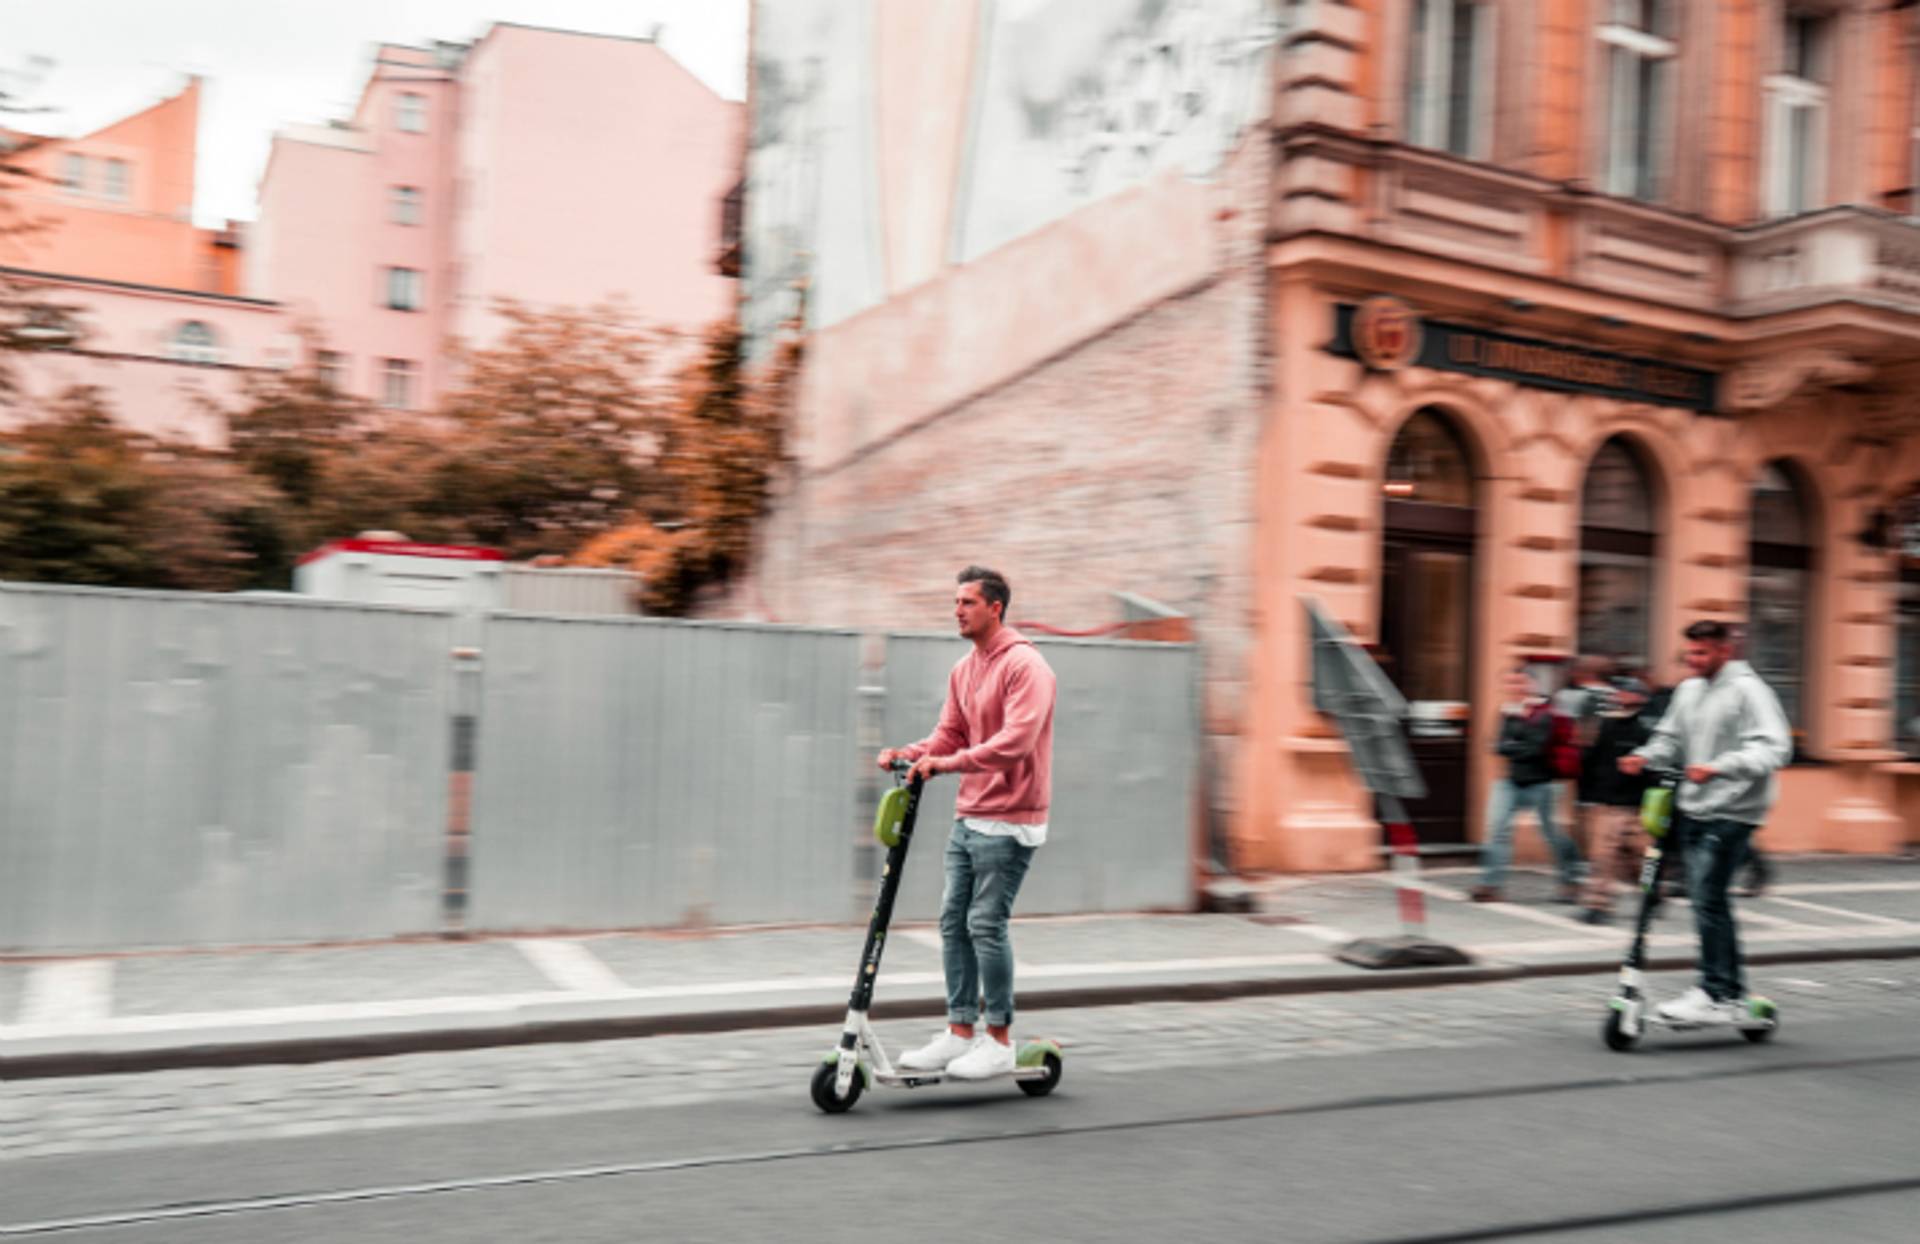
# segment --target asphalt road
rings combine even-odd
[[[806,1076],[831,1034],[762,1033],[368,1061],[362,1064],[112,1077],[34,1086],[46,1144],[0,1163],[0,1238],[104,1242],[598,1240],[1145,1240],[1241,1238],[1292,1241],[1582,1240],[1915,1241],[1920,1211],[1920,968],[1851,964],[1765,984],[1786,1008],[1780,1038],[1766,1046],[1714,1035],[1651,1036],[1636,1054],[1610,1054],[1597,1037],[1608,982],[1587,978],[1323,999],[1290,998],[1027,1016],[1027,1025],[1070,1041],[1067,1078],[1054,1097],[1030,1101],[1008,1084],[869,1093],[848,1116],[820,1116],[806,1100]],[[414,1109],[440,1092],[438,1112]]]

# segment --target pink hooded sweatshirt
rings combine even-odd
[[[938,725],[929,737],[902,750],[910,757],[958,755],[962,777],[955,806],[959,816],[1021,824],[1046,823],[1050,797],[1055,675],[1030,641],[1010,627],[1002,626],[984,653],[975,646],[953,669]]]

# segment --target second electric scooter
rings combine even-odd
[[[887,848],[880,889],[869,923],[865,946],[838,1047],[826,1054],[811,1080],[812,1099],[822,1111],[838,1114],[852,1108],[870,1080],[887,1087],[913,1088],[939,1084],[948,1078],[946,1071],[896,1068],[868,1020],[872,996],[905,863],[912,839],[924,781],[905,777],[912,763],[898,759],[892,766],[896,783],[879,802],[874,828],[876,839]],[[1064,1069],[1060,1045],[1052,1041],[1037,1040],[1021,1044],[1011,1076],[1025,1094],[1037,1097],[1050,1093],[1059,1083]]]
[[[1778,1007],[1771,1000],[1757,996],[1746,998],[1746,1009],[1738,1019],[1701,1024],[1668,1020],[1648,1004],[1644,987],[1647,936],[1658,904],[1672,846],[1667,837],[1672,826],[1676,791],[1683,774],[1676,770],[1649,770],[1654,782],[1643,799],[1640,821],[1650,840],[1639,875],[1640,903],[1632,942],[1620,973],[1620,990],[1612,1000],[1603,1027],[1603,1039],[1610,1049],[1620,1052],[1632,1050],[1651,1025],[1675,1031],[1690,1031],[1724,1027],[1736,1028],[1750,1043],[1767,1041],[1779,1027]]]

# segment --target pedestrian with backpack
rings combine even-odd
[[[1510,857],[1513,817],[1520,811],[1532,811],[1555,859],[1559,882],[1558,901],[1577,901],[1582,863],[1573,842],[1556,827],[1556,805],[1560,794],[1553,759],[1555,716],[1552,706],[1525,668],[1517,666],[1505,676],[1506,702],[1502,705],[1500,735],[1495,749],[1507,762],[1507,774],[1495,783],[1490,794],[1480,881],[1470,895],[1475,902],[1499,902]]]

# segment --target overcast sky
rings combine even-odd
[[[179,90],[187,72],[204,74],[196,210],[202,224],[255,217],[255,189],[274,129],[293,123],[316,123],[348,115],[366,75],[371,44],[474,40],[495,20],[611,34],[645,35],[659,25],[661,46],[720,94],[734,100],[744,98],[748,0],[0,0],[0,71],[10,89],[54,111],[12,121],[19,127],[63,135],[83,134]],[[55,62],[43,75],[23,74],[29,56]]]

